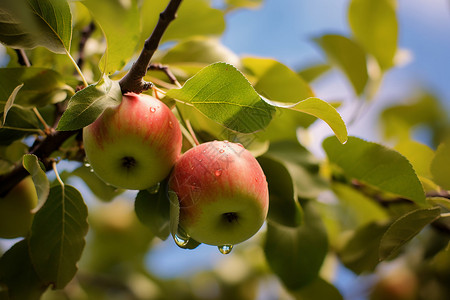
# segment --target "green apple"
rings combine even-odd
[[[177,194],[180,206],[179,225],[188,235],[197,241],[206,244],[219,246],[226,245],[233,245],[245,241],[254,235],[264,223],[268,212],[268,204],[269,198],[267,181],[262,169],[252,154],[241,145],[225,141],[215,141],[198,145],[184,153],[177,162],[169,178],[169,188]]]
[[[105,182],[120,188],[135,190],[142,190],[153,186],[168,176],[181,151],[182,141],[182,134],[177,119],[170,109],[158,99],[147,95],[129,93],[124,95],[120,105],[106,109],[95,122],[84,128],[83,133],[83,138],[86,155],[89,162],[95,173]]]
[[[26,236],[30,228],[34,214],[30,211],[37,205],[37,195],[35,187],[31,177],[27,177],[20,182],[4,197],[0,198],[0,238],[14,238]]]

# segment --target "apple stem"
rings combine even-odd
[[[196,146],[198,146],[200,144],[193,129],[189,120],[187,119],[186,118],[185,123],[187,128],[194,141]]]
[[[165,10],[159,15],[159,19],[157,24],[149,38],[145,41],[144,46],[137,60],[133,64],[129,71],[119,82],[122,92],[122,93],[131,92],[139,94],[146,90],[150,89],[154,84],[142,80],[146,74],[149,67],[150,61],[153,55],[156,51],[158,47],[162,37],[168,26],[176,17],[176,13],[182,0],[170,0],[170,1]]]

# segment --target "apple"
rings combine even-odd
[[[20,182],[5,196],[0,199],[0,238],[14,238],[26,236],[31,226],[32,220],[34,215],[31,211],[37,204],[37,195],[35,187],[31,177],[27,177]]]
[[[180,155],[182,143],[182,134],[176,117],[166,105],[159,100],[148,95],[130,93],[123,95],[122,101],[118,106],[107,108],[94,122],[83,129],[83,140],[87,159],[94,171],[102,180],[111,185],[121,188],[133,190],[143,190],[153,186],[168,176],[175,162]]]
[[[184,232],[190,237],[201,243],[219,246],[236,244],[244,241],[251,237],[258,231],[265,221],[268,211],[269,198],[267,181],[262,169],[252,154],[241,145],[225,141],[214,141],[198,145],[190,149],[182,155],[175,165],[169,179],[169,189],[177,194],[180,206],[179,225]]]
[[[370,300],[413,300],[418,298],[418,279],[415,273],[410,269],[406,267],[402,266],[401,267],[397,267],[387,272],[387,274],[382,274],[380,279],[376,283],[373,288],[370,295]]]

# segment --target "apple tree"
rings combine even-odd
[[[376,99],[387,74],[398,66],[398,38],[400,30],[395,0],[349,0],[348,23],[352,34],[321,34],[312,41],[323,54],[324,62],[295,70],[272,58],[236,55],[218,40],[226,27],[225,16],[233,11],[260,6],[263,0],[224,0],[224,8],[214,8],[208,0],[81,0],[3,0],[0,4],[0,41],[5,53],[0,76],[0,299],[256,299],[266,292],[276,299],[343,299],[342,270],[360,276],[365,284],[360,293],[373,299],[446,299],[450,293],[450,149],[449,120],[439,100],[430,92],[417,93],[405,104],[389,106],[379,114],[382,143],[348,134],[347,125],[362,116]],[[203,247],[215,247],[219,267],[196,271],[189,277],[164,278],[150,271],[145,260],[161,243],[170,243],[193,255]],[[335,69],[353,90],[355,114],[346,121],[339,112],[342,103],[317,97],[312,86],[315,81]],[[306,136],[317,122],[327,125],[328,135],[321,143],[322,156],[310,149]],[[419,126],[427,128],[431,142],[426,145],[414,139],[412,131]]]

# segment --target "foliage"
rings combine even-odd
[[[8,51],[9,63],[0,70],[0,202],[18,179],[31,174],[40,200],[28,235],[4,251],[0,259],[0,299],[58,299],[62,294],[67,299],[109,299],[116,294],[133,299],[255,299],[261,284],[273,279],[282,285],[279,299],[343,299],[328,268],[331,260],[358,274],[377,274],[383,265],[400,261],[413,271],[425,290],[437,286],[434,299],[444,299],[449,292],[450,260],[449,250],[450,218],[450,156],[449,121],[435,96],[430,93],[415,95],[412,102],[387,108],[379,115],[384,131],[383,142],[377,143],[348,135],[346,124],[334,104],[315,96],[311,82],[336,67],[352,87],[359,104],[377,100],[377,88],[390,70],[395,67],[399,30],[395,0],[351,0],[347,11],[351,35],[325,34],[313,38],[327,62],[296,71],[273,59],[256,57],[239,57],[220,43],[218,38],[224,31],[226,14],[239,9],[258,7],[262,0],[227,0],[223,9],[212,8],[207,0],[183,1],[176,18],[162,37],[164,47],[153,55],[152,66],[143,78],[156,84],[151,92],[173,109],[184,131],[183,151],[191,148],[193,141],[227,140],[240,143],[256,156],[266,175],[269,187],[270,207],[266,225],[255,238],[234,248],[225,261],[238,262],[236,278],[225,277],[217,270],[198,272],[185,284],[183,280],[159,278],[146,267],[145,256],[177,230],[179,210],[165,180],[153,188],[130,195],[103,182],[91,170],[83,151],[81,129],[94,121],[106,108],[118,105],[122,99],[120,82],[155,26],[168,1],[127,1],[7,0],[0,3],[0,41]],[[314,122],[326,122],[331,136],[322,141],[325,159],[309,151],[307,142],[298,138],[300,132],[307,132]],[[430,128],[433,145],[425,145],[413,140],[412,133],[418,125]],[[215,284],[217,292],[198,291],[206,282]],[[185,248],[197,251],[198,242],[192,241]],[[56,166],[71,165],[58,175]],[[426,294],[415,295],[420,299],[429,299]],[[96,47],[84,48],[87,41]],[[368,72],[375,67],[380,72]]]

